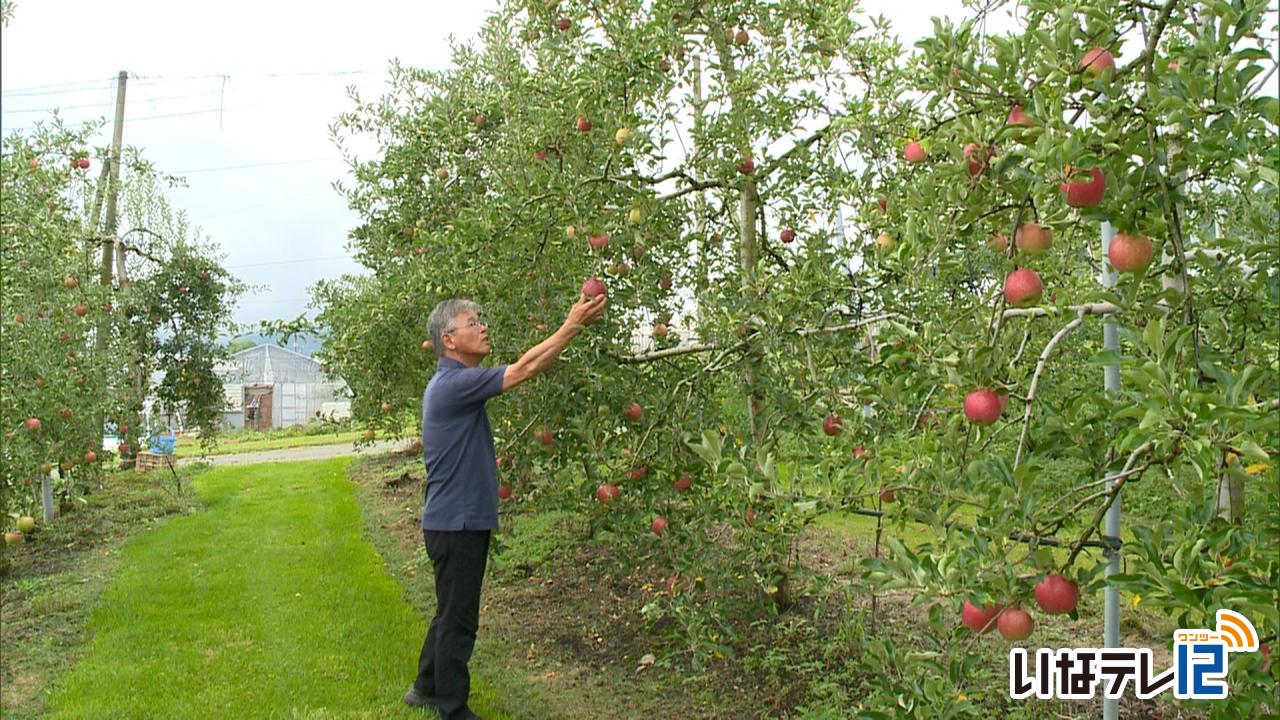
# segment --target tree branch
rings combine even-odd
[[[1079,310],[1075,319],[1058,331],[1048,343],[1040,355],[1032,380],[1026,400],[1023,419],[1023,426],[1013,466],[1013,471],[1017,469],[1022,459],[1028,434],[1033,405],[1038,389],[1038,385],[1050,357],[1057,346],[1068,334],[1076,329],[1083,323],[1086,313]]]

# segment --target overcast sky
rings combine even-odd
[[[359,220],[330,186],[346,172],[327,130],[335,115],[352,107],[344,88],[354,84],[370,100],[383,92],[389,60],[431,69],[444,69],[449,61],[448,38],[471,39],[497,1],[395,2],[368,0],[356,6],[278,1],[201,3],[162,1],[17,0],[14,19],[0,37],[0,126],[4,133],[31,125],[57,106],[68,121],[111,117],[117,71],[129,71],[124,143],[137,146],[163,171],[187,176],[188,188],[170,191],[170,199],[224,249],[228,267],[244,281],[268,288],[243,298],[234,318],[239,322],[295,317],[305,309],[308,287],[316,281],[360,270],[346,252],[346,236]],[[907,45],[931,31],[931,15],[964,15],[960,0],[869,0],[862,5],[868,12],[884,14]],[[109,143],[110,126],[94,144]]]

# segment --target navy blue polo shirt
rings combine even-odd
[[[422,522],[423,529],[437,531],[494,530],[498,528],[498,480],[493,437],[485,406],[487,400],[501,393],[506,365],[489,368],[469,367],[454,359],[442,357],[423,394],[422,443],[427,482]]]

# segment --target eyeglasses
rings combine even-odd
[[[469,329],[474,329],[483,327],[487,329],[488,325],[487,323],[478,319],[471,319],[462,327]],[[452,327],[444,332],[447,334],[454,333],[459,329],[455,327]]]

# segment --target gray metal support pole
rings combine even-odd
[[[1104,592],[1104,648],[1119,648],[1120,604],[1119,590],[1108,584]],[[1110,244],[1116,233],[1110,222],[1101,224],[1102,271],[1099,277],[1100,284],[1107,289],[1113,288],[1117,281],[1117,274],[1111,267],[1107,258]],[[1118,496],[1105,514],[1105,540],[1110,544],[1118,541],[1121,534],[1121,502]],[[1121,389],[1119,365],[1106,365],[1104,369],[1104,388],[1109,393],[1118,393]],[[1106,321],[1103,328],[1103,350],[1119,350],[1118,328],[1114,322]],[[1105,574],[1108,578],[1121,572],[1119,550],[1109,549],[1105,553],[1107,560]],[[1119,700],[1103,698],[1103,720],[1118,720]],[[1113,486],[1115,473],[1107,476],[1107,490]]]

